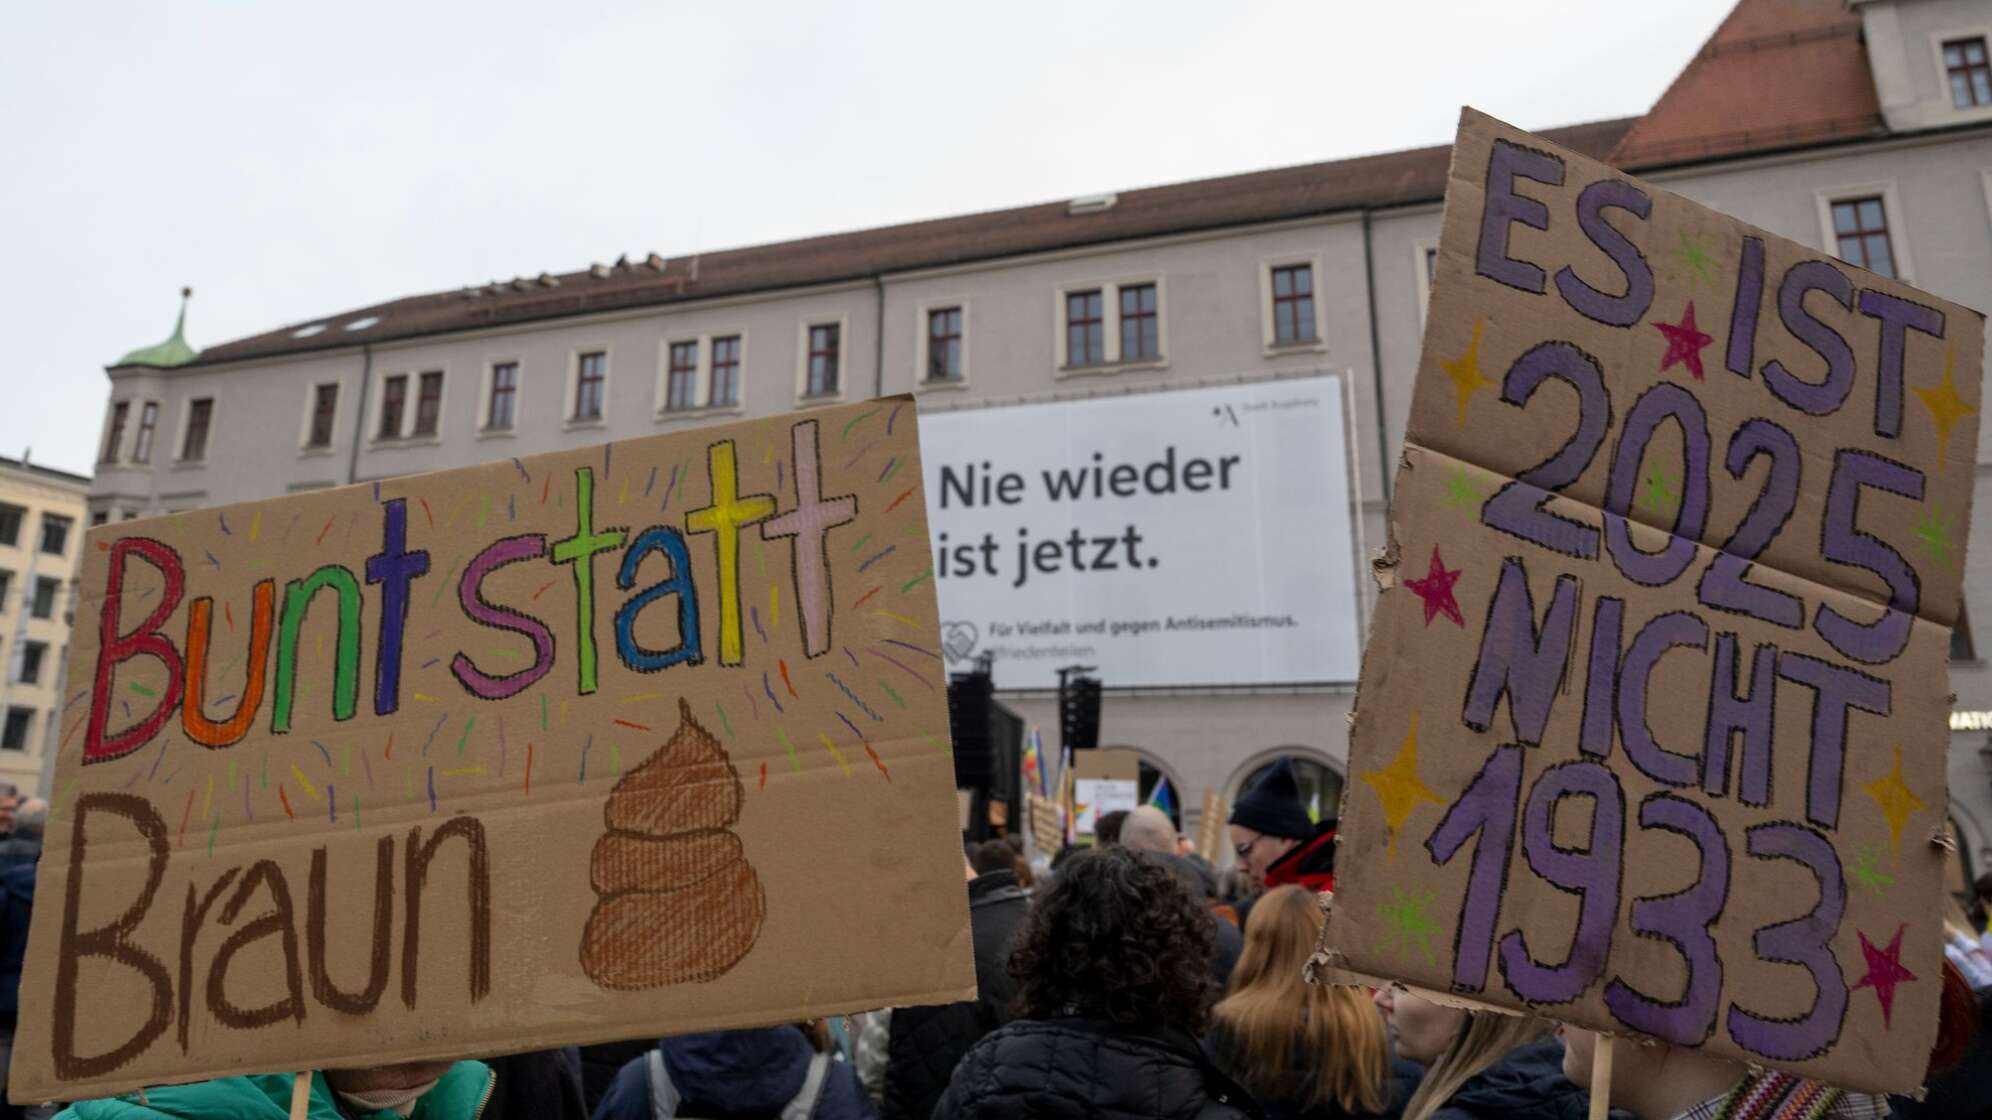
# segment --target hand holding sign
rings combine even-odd
[[[1468,111],[1455,150],[1438,276],[1392,519],[1403,590],[1379,603],[1364,665],[1331,941],[1353,969],[1618,1033],[1637,1034],[1864,1088],[1905,1089],[1919,1083],[1935,1027],[1940,853],[1924,841],[1944,807],[1947,630],[1959,611],[1960,546],[1972,493],[1983,317],[1759,232]],[[1956,535],[1913,549],[1930,523]]]

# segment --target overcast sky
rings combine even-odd
[[[196,348],[397,296],[657,251],[665,256],[1441,142],[1466,102],[1527,128],[1644,112],[1719,22],[1732,0],[1676,0],[1650,5],[1558,0],[1257,4],[1132,0],[984,5],[785,3],[347,3],[337,5],[95,2],[7,5],[0,30],[0,319],[9,337],[0,371],[0,454],[89,471],[108,389],[103,364],[169,334],[180,285],[196,288],[187,335]]]

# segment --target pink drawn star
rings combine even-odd
[[[1712,337],[1697,328],[1693,301],[1689,301],[1682,319],[1676,324],[1657,322],[1653,325],[1668,339],[1668,348],[1660,368],[1663,373],[1677,363],[1685,365],[1695,380],[1704,380],[1704,370],[1700,351],[1712,342]]]
[[[1866,960],[1868,972],[1852,987],[1856,990],[1865,987],[1873,987],[1881,1006],[1885,1027],[1891,1026],[1892,1006],[1895,987],[1900,983],[1919,979],[1900,963],[1901,944],[1906,923],[1898,926],[1897,932],[1884,950],[1875,948],[1863,932],[1857,931],[1861,950]]]
[[[1443,565],[1438,546],[1433,547],[1428,574],[1422,578],[1405,579],[1405,586],[1418,595],[1423,602],[1425,624],[1429,626],[1436,616],[1442,613],[1457,625],[1464,626],[1464,619],[1454,594],[1454,587],[1461,576],[1462,570],[1449,570]]]

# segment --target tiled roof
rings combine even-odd
[[[1610,162],[1627,167],[1651,167],[1880,135],[1884,126],[1861,33],[1862,22],[1841,0],[1741,0],[1649,112],[1636,123],[1611,153]]]
[[[724,251],[525,279],[485,288],[412,296],[209,347],[190,364],[196,366],[300,353],[534,320],[859,279],[876,275],[1147,237],[1441,199],[1450,157],[1450,144],[1417,149],[1128,191],[1103,211],[1073,214],[1064,201]],[[1601,159],[1625,133],[1631,118],[1546,130],[1543,135],[1565,146]]]

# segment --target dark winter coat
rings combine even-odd
[[[484,1061],[496,1075],[486,1117],[515,1117],[536,1120],[587,1120],[590,1115],[583,1098],[579,1054],[573,1047],[509,1055]]]
[[[681,1095],[680,1115],[745,1120],[775,1117],[802,1089],[814,1051],[804,1034],[792,1025],[776,1028],[695,1034],[662,1040],[658,1045],[672,1083]],[[871,1120],[877,1115],[849,1063],[840,1059],[832,1062],[811,1120]],[[594,1112],[594,1120],[651,1120],[651,1104],[645,1057],[626,1064]]]
[[[1389,1099],[1383,1111],[1375,1114],[1346,1112],[1332,1102],[1325,1107],[1312,1105],[1305,1090],[1290,1097],[1261,1091],[1253,1092],[1268,1120],[1356,1120],[1373,1115],[1381,1117],[1399,1117],[1423,1076],[1423,1067],[1393,1056],[1389,1060],[1386,1086]],[[1226,1036],[1222,1027],[1214,1024],[1205,1042],[1205,1053],[1221,1068],[1229,1069],[1225,1058]],[[1316,1059],[1303,1040],[1296,1043],[1294,1069],[1311,1069]]]
[[[1176,1030],[1145,1032],[1095,1020],[1067,1019],[1016,1021],[981,1040],[961,1062],[933,1114],[932,1120],[1261,1120],[1265,1115],[1250,1095],[1207,1060],[1193,1038]]]
[[[10,1031],[17,1026],[18,993],[36,883],[37,867],[33,862],[0,871],[0,1027]]]
[[[1007,968],[1011,942],[1029,911],[1029,897],[1010,870],[981,874],[967,884],[978,998],[939,1007],[906,1007],[892,1011],[887,1064],[881,1091],[880,1113],[884,1120],[927,1120],[958,1062],[980,1038],[1011,1020],[1010,1005],[1017,987]]]
[[[1466,1082],[1434,1115],[1432,1120],[1587,1120],[1589,1092],[1571,1083],[1562,1072],[1563,1047],[1559,1040],[1552,1038],[1515,1050],[1491,1067]]]

